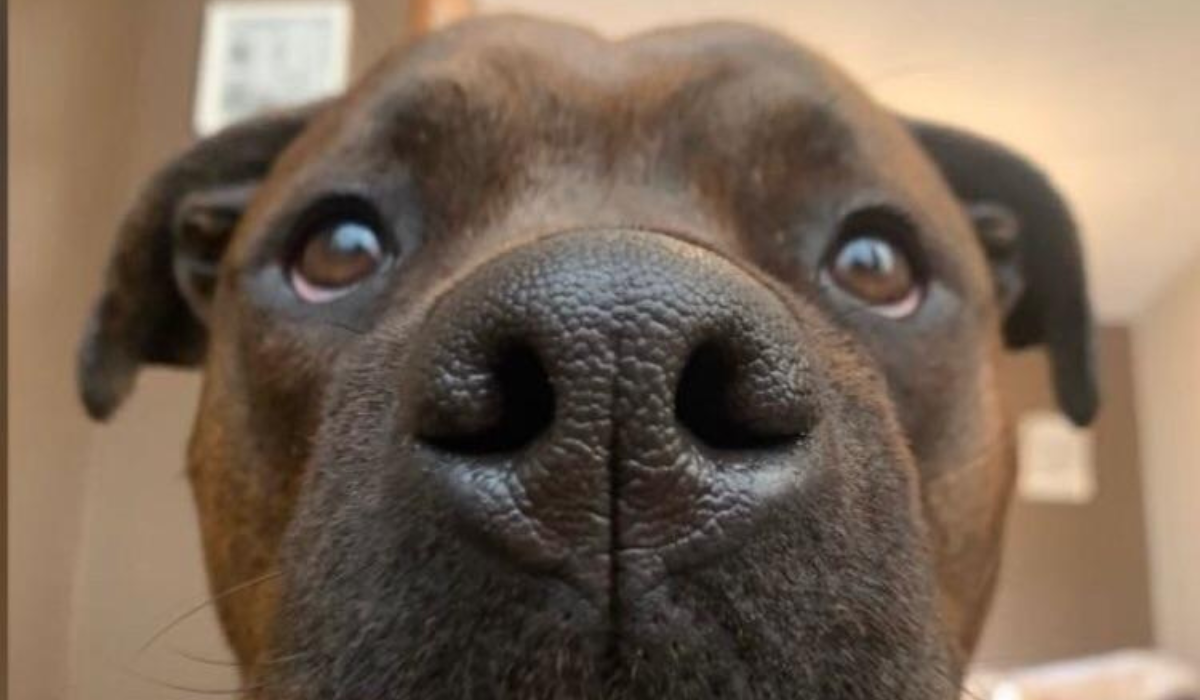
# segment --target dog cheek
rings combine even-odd
[[[951,673],[946,667],[942,636],[931,621],[935,618],[930,566],[916,519],[902,517],[897,503],[907,499],[901,485],[866,500],[875,501],[876,510],[863,501],[849,506],[844,493],[829,493],[818,502],[799,504],[785,512],[767,530],[772,533],[720,569],[698,574],[683,585],[681,596],[687,608],[698,612],[694,627],[715,637],[717,642],[735,641],[738,657],[731,669],[745,673],[755,688],[768,678],[780,683],[779,692],[804,688],[815,697],[945,697],[945,689],[913,694],[914,683],[944,684]],[[862,674],[864,669],[893,669],[888,673]],[[872,517],[872,510],[891,514]],[[847,489],[866,489],[862,484]]]
[[[963,658],[968,658],[976,645],[990,604],[1000,564],[1004,525],[1015,481],[1016,461],[1010,426],[998,390],[998,345],[991,358],[982,364],[976,375],[977,420],[971,432],[977,438],[964,442],[970,446],[951,456],[947,463],[933,470],[938,475],[922,485],[922,498],[934,548],[944,620]]]
[[[227,385],[239,388],[241,405],[245,406],[243,430],[254,438],[253,450],[264,458],[288,471],[298,471],[307,461],[320,419],[320,412],[336,355],[330,344],[294,335],[289,327],[264,325],[239,333],[237,344],[227,352],[230,361],[222,363]]]
[[[254,474],[258,468],[231,456],[239,454],[236,440],[230,440],[231,432],[219,419],[220,409],[201,409],[188,451],[189,474],[198,515],[211,595],[228,639],[241,665],[246,668],[264,652],[274,592],[271,579],[283,519],[277,499],[266,495]]]
[[[255,402],[249,398],[255,391],[243,372],[232,371],[228,347],[214,346],[206,366],[202,394],[188,451],[188,472],[198,512],[210,584],[223,625],[243,668],[252,669],[254,660],[263,655],[269,646],[268,634],[278,593],[278,554],[283,535],[290,522],[299,491],[307,453],[307,440],[293,441],[289,447],[280,448],[291,439],[278,417],[265,424],[255,419]]]

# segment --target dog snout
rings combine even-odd
[[[725,257],[662,233],[607,230],[567,233],[524,246],[482,266],[434,304],[406,371],[418,389],[409,427],[429,473],[445,491],[467,534],[519,565],[564,576],[599,604],[616,596],[637,597],[675,571],[714,559],[747,536],[769,508],[802,484],[811,461],[809,437],[819,416],[812,368],[805,358],[802,328],[779,297]]]

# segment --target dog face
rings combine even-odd
[[[991,594],[1012,470],[993,376],[1003,347],[1048,346],[1063,408],[1081,423],[1095,411],[1084,282],[1073,227],[1057,194],[1026,162],[986,140],[891,116],[823,60],[768,32],[726,24],[655,33],[615,45],[573,28],[515,18],[468,21],[400,50],[339,101],[238,126],[199,144],[160,173],[126,222],[81,358],[84,401],[97,417],[115,408],[141,362],[204,364],[204,389],[188,457],[220,616],[249,683],[262,698],[643,698],[953,698]]]

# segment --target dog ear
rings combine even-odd
[[[966,209],[992,265],[998,296],[1006,311],[1004,334],[1007,345],[1014,350],[1042,344],[1047,348],[1052,364],[1058,401],[1063,412],[1080,426],[1093,421],[1099,402],[1094,362],[1094,331],[1083,260],[1077,229],[1065,202],[1047,178],[1027,160],[995,142],[952,128],[911,120],[908,125]]]
[[[84,332],[78,360],[78,384],[83,403],[92,418],[107,419],[130,391],[141,363],[193,366],[202,360],[207,342],[207,317],[220,260],[233,231],[256,188],[279,155],[324,104],[316,105],[241,122],[201,141],[162,168],[144,188],[121,225],[99,298]]]

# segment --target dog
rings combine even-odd
[[[1034,346],[1048,352],[1061,410],[1082,426],[1098,411],[1090,311],[1077,231],[1062,197],[1031,162],[989,139],[889,112],[825,59],[770,31],[729,23],[662,30],[615,43],[567,25],[515,17],[474,18],[401,46],[342,98],[237,124],[182,153],[150,182],[123,224],[79,357],[81,396],[92,417],[109,417],[146,363],[203,367],[203,387],[187,457],[217,609],[252,698],[794,698],[920,700],[955,698],[993,593],[1014,462],[996,374],[1001,353]]]

